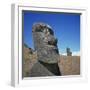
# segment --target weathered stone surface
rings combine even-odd
[[[41,64],[45,67],[52,73],[54,73],[52,74],[59,76],[57,75],[61,75],[58,65],[58,63],[52,63],[54,64],[49,63],[51,64],[47,63],[46,63],[39,61],[40,63]]]
[[[57,63],[59,59],[59,54],[57,44],[57,40],[54,36],[54,33],[52,29],[49,25],[42,23],[37,23],[33,25],[33,31],[32,29],[33,33],[33,37],[35,49],[37,52],[38,60],[46,63]]]
[[[30,76],[48,76],[57,75],[61,75],[58,65],[59,58],[59,54],[57,44],[58,41],[57,40],[54,36],[54,33],[52,29],[49,25],[42,23],[37,23],[33,25],[33,31],[32,29],[33,35],[33,37],[35,49],[37,52],[37,58],[38,62],[35,64],[31,70],[31,72]]]
[[[60,57],[59,61],[61,62],[58,62],[58,65],[60,69],[60,71],[63,77],[63,75],[80,75],[80,56],[66,56],[60,55],[59,59]],[[24,58],[23,65],[24,63],[23,68],[23,77],[30,77],[30,73],[31,74],[33,77],[33,72],[32,75],[31,73],[32,69],[33,66],[33,69],[35,66],[36,61],[37,63],[37,54],[32,53],[34,54],[29,53],[30,51],[30,49],[28,47],[24,46]],[[35,72],[38,72],[37,71],[37,68],[39,68],[39,65],[36,69],[36,70],[34,69]],[[52,70],[55,71],[54,67],[53,66]],[[37,73],[36,74],[36,76],[35,74],[34,72],[34,77],[35,75],[36,77],[37,75]],[[39,75],[38,73],[38,76],[42,75],[41,74]],[[45,67],[42,63],[41,65],[43,65]],[[51,76],[51,75],[52,74],[48,75]],[[48,69],[47,67],[46,69]],[[50,70],[49,72],[51,72]]]
[[[54,76],[54,74],[52,73],[45,67],[39,62],[38,62],[36,63],[35,63],[30,72],[30,77],[34,77],[47,76]]]

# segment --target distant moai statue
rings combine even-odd
[[[57,39],[54,37],[54,33],[51,27],[51,26],[48,25],[43,23],[35,23],[33,26],[32,30],[33,34],[34,45],[35,49],[37,52],[38,62],[42,65],[49,71],[54,75],[61,75],[58,65],[58,60],[59,62],[60,57],[57,45]]]
[[[71,53],[70,48],[68,48],[66,49],[67,53],[67,56],[72,56],[72,51]]]

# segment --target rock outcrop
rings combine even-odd
[[[52,75],[61,75],[58,65],[59,55],[57,44],[57,40],[54,35],[54,33],[52,29],[49,25],[42,23],[37,23],[33,25],[33,29],[32,29],[34,44],[35,49],[37,52],[37,62],[38,60],[37,64],[34,65],[31,71],[32,76],[34,76],[36,73],[32,72],[35,70],[38,71],[39,68],[41,69],[40,67],[42,66],[40,65],[43,65],[42,70],[40,70],[39,69],[40,74],[39,72],[38,75],[35,76],[41,76],[44,74],[46,76],[50,76],[51,74],[52,73]],[[45,69],[47,69],[47,73],[46,71],[44,72]],[[35,67],[38,65],[38,68],[36,68]],[[35,69],[33,69],[34,67]],[[51,73],[49,73],[50,71]]]

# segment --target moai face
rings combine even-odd
[[[42,61],[46,63],[57,63],[57,62],[59,59],[59,54],[57,44],[57,40],[54,36],[54,33],[51,27],[50,26],[43,23],[38,23],[34,25],[33,26],[33,35],[34,41],[35,49],[37,52],[38,60]]]

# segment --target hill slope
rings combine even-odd
[[[60,55],[60,59],[58,63],[59,68],[62,75],[79,75],[80,73],[80,56],[66,56]],[[23,52],[24,50],[23,54],[23,58],[24,56],[23,61],[23,77],[29,77],[30,76],[30,72],[33,66],[37,61],[37,53],[35,52],[30,48],[26,45],[24,45],[24,49]]]

